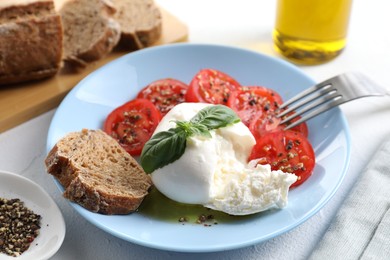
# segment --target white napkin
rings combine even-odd
[[[361,176],[340,208],[321,241],[312,253],[309,259],[314,260],[321,259],[373,259],[377,260],[384,259],[390,259],[390,140],[386,140],[381,146],[363,172]]]

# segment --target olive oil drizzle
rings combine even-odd
[[[144,200],[138,210],[138,213],[151,218],[169,222],[176,222],[180,224],[201,224],[205,226],[215,225],[225,223],[238,222],[252,218],[256,215],[238,216],[233,216],[220,211],[218,211],[206,208],[201,205],[194,205],[179,203],[172,200],[166,197],[155,188],[152,188],[149,195]]]

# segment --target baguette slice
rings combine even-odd
[[[12,1],[8,0],[0,2],[0,85],[18,83],[32,80],[36,80],[48,77],[53,76],[58,72],[61,66],[63,42],[63,36],[62,25],[60,17],[55,11],[54,6],[54,2],[50,0],[33,1],[29,0],[18,0]]]
[[[61,7],[59,11],[61,15],[64,28],[64,60],[67,64],[79,66],[86,66],[90,62],[98,60],[109,54],[117,44],[120,38],[121,29],[119,23],[114,20],[113,16],[116,11],[111,1],[107,0],[71,0],[64,3]]]
[[[48,173],[53,175],[63,186],[65,190],[63,194],[65,198],[77,203],[91,211],[109,215],[114,214],[127,214],[136,210],[143,200],[152,184],[151,179],[143,170],[139,165],[134,158],[129,155],[115,140],[101,130],[91,130],[83,129],[82,131],[70,133],[57,142],[48,155],[45,161]]]
[[[162,19],[161,12],[155,4],[153,0],[112,0],[117,10],[113,17],[120,23],[121,29],[121,36],[119,46],[121,48],[133,50],[141,49],[149,46],[156,42],[161,37],[162,31]]]

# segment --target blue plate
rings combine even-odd
[[[72,131],[79,131],[83,128],[97,129],[101,128],[106,116],[116,107],[135,97],[139,90],[154,80],[170,77],[189,83],[191,79],[201,68],[212,68],[220,70],[232,76],[243,85],[261,85],[275,89],[285,100],[315,83],[297,68],[287,62],[252,51],[231,47],[212,45],[192,44],[184,43],[150,48],[128,54],[100,68],[81,81],[66,97],[57,110],[51,123],[47,141],[47,152],[51,149],[60,138]],[[346,120],[339,109],[335,108],[309,121],[310,140],[315,151],[317,163],[312,177],[303,184],[290,192],[288,206],[284,209],[271,211],[228,223],[220,223],[209,228],[196,224],[180,224],[151,218],[138,213],[122,216],[108,216],[90,212],[77,205],[72,203],[77,212],[98,227],[122,239],[145,246],[160,249],[185,252],[209,252],[240,248],[262,242],[284,233],[296,227],[318,212],[333,195],[339,186],[346,172],[350,158],[350,137]]]

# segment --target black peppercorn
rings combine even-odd
[[[19,256],[28,249],[30,245],[39,233],[41,216],[35,213],[31,210],[25,207],[23,202],[19,199],[8,199],[0,198],[0,253],[4,253],[11,256]]]

